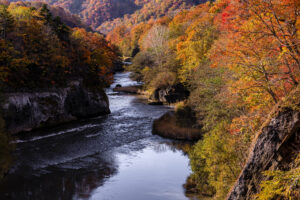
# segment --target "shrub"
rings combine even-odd
[[[133,59],[132,61],[132,65],[128,67],[128,70],[133,72],[132,77],[130,77],[137,81],[146,81],[142,79],[144,75],[146,73],[142,71],[147,67],[150,69],[149,66],[150,68],[153,64],[153,61],[150,55],[146,52],[139,52]]]
[[[157,75],[151,82],[151,87],[158,89],[157,88],[163,89],[161,88],[168,88],[166,87],[171,86],[175,84],[176,80],[176,74],[172,72],[162,72],[158,74]]]
[[[280,199],[295,199],[300,196],[300,189],[299,191],[300,184],[299,180],[300,176],[300,155],[299,153],[297,158],[296,158],[294,163],[291,169],[287,171],[282,171],[278,170],[274,171],[268,171],[264,172],[264,175],[269,177],[269,179],[261,183],[261,192],[256,196],[258,200],[269,200],[277,198]]]

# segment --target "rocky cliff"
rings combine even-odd
[[[166,88],[160,88],[156,89],[149,99],[150,101],[168,103],[175,103],[187,99],[190,94],[190,92],[181,84],[175,84],[177,85],[170,86]]]
[[[6,123],[7,130],[12,134],[24,131],[30,131],[34,129],[51,126],[83,118],[95,117],[101,115],[110,113],[108,99],[103,90],[89,90],[77,83],[65,88],[52,89],[48,91],[38,92],[6,93],[2,94],[2,98],[3,103],[1,103],[3,112],[3,117]]]
[[[300,94],[299,90],[290,96],[291,102],[282,104],[276,108],[277,111],[273,113],[270,121],[263,127],[261,132],[257,137],[249,156],[248,160],[235,185],[228,196],[228,200],[244,200],[253,199],[253,195],[260,191],[259,183],[267,178],[262,175],[262,172],[268,170],[289,170],[289,165],[294,161],[295,157],[300,151],[300,108],[299,110],[300,102]]]

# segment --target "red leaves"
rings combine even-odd
[[[226,24],[228,21],[228,17],[230,16],[229,13],[225,12],[223,13],[222,14],[222,24]]]

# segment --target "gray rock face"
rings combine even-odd
[[[182,101],[188,98],[189,94],[190,94],[188,90],[181,84],[175,84],[177,85],[170,86],[164,89],[156,89],[154,93],[151,95],[150,99],[151,101],[155,101],[167,103],[175,103],[179,101]]]
[[[285,109],[272,119],[268,126],[264,127],[257,139],[249,156],[248,161],[244,168],[231,192],[228,194],[228,200],[244,200],[253,199],[253,195],[260,191],[259,184],[266,178],[262,175],[262,171],[278,169],[283,170],[288,169],[289,164],[291,163],[295,155],[300,152],[300,112],[289,109]]]
[[[3,115],[8,131],[13,134],[24,131],[30,131],[34,129],[55,125],[83,118],[95,117],[100,115],[109,114],[110,112],[108,99],[104,91],[90,91],[78,84],[65,88],[57,89],[53,91],[41,92],[19,93],[7,93],[3,94],[3,104],[2,102]]]

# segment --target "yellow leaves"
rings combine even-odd
[[[244,158],[243,158],[238,154],[244,149],[243,145],[248,144],[245,142],[243,142],[242,137],[230,135],[228,131],[228,123],[224,122],[221,122],[216,125],[214,129],[208,133],[204,135],[204,138],[196,144],[193,150],[190,154],[191,160],[191,166],[195,176],[202,180],[197,180],[198,185],[199,183],[198,189],[202,189],[205,187],[216,191],[212,192],[214,195],[213,199],[225,199],[227,193],[231,186],[235,181],[242,167],[240,162],[243,162]],[[205,193],[209,191],[205,191],[203,194],[208,193]],[[211,187],[207,187],[208,184]]]
[[[213,6],[209,9],[209,13],[218,13],[220,10],[216,5],[215,3],[214,6]]]
[[[284,54],[288,52],[288,51],[287,47],[283,46],[282,49],[282,53]]]
[[[208,61],[208,53],[217,34],[215,29],[212,26],[212,25],[206,22],[203,22],[203,19],[197,20],[188,27],[187,28],[186,33],[187,37],[182,41],[178,43],[176,49],[177,59],[181,61],[182,66],[179,72],[179,76],[182,82],[186,82],[190,77],[194,70],[201,65],[201,63]]]
[[[276,197],[276,198],[285,199],[291,199],[289,200],[295,199],[299,196],[299,192],[298,188],[300,185],[299,179],[300,177],[300,154],[298,154],[298,156],[295,160],[290,170],[288,171],[278,171],[280,170],[272,171],[268,171],[264,172],[264,175],[268,177],[268,179],[262,182],[260,186],[261,186],[261,191],[260,193],[256,195],[256,199],[259,200],[270,200]]]
[[[81,28],[74,28],[72,32],[72,37],[76,39],[82,39],[83,38],[85,34],[85,30]]]
[[[280,60],[284,59],[287,53],[288,53],[288,49],[284,46],[282,48],[281,46],[281,51],[278,55],[277,57],[277,61],[280,62]]]
[[[21,20],[28,20],[32,19],[33,15],[33,10],[28,7],[19,6],[13,7],[15,6],[9,6],[8,11],[14,16],[16,20],[20,21]]]

